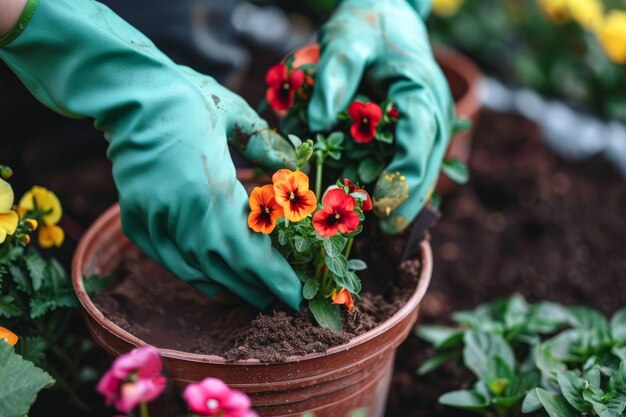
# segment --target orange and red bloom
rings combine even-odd
[[[262,187],[255,187],[252,192],[249,199],[250,211],[248,218],[248,225],[253,231],[265,234],[270,234],[275,228],[277,220],[284,215],[283,209],[276,201],[275,197],[274,186],[270,184]]]
[[[290,170],[284,169],[279,171],[273,176],[275,196],[276,201],[283,209],[284,215],[289,221],[298,222],[314,212],[317,206],[317,200],[314,192],[309,189],[309,179],[307,175],[300,171],[291,172]]]
[[[18,336],[9,330],[1,326],[0,327],[0,341],[3,341],[13,346],[17,343],[19,339]]]
[[[280,63],[270,68],[267,73],[265,79],[268,86],[266,93],[266,99],[271,107],[276,110],[287,110],[293,105],[295,94],[303,85],[305,80],[305,72],[301,69],[294,69],[290,70],[288,66],[283,63]]]
[[[383,114],[380,106],[374,103],[364,103],[360,101],[355,101],[348,107],[348,113],[354,122],[351,127],[350,132],[355,141],[362,143],[368,143],[375,139],[376,133],[376,129],[382,118]]]
[[[344,288],[342,288],[338,293],[334,291],[331,293],[332,304],[337,304],[341,305],[341,304],[345,305],[348,309],[348,311],[352,312],[354,305],[353,299],[351,293]]]
[[[335,236],[338,232],[345,233],[352,233],[358,229],[360,222],[359,214],[355,211],[356,207],[356,202],[355,198],[345,193],[344,189],[336,188],[328,191],[323,198],[323,208],[314,214],[312,223],[315,230],[322,237],[330,237]]]
[[[366,199],[362,200],[361,211],[367,211],[372,210],[373,206],[371,198],[368,193],[364,189],[360,189],[347,178],[344,181],[344,185],[348,187],[349,194],[355,193],[361,193],[365,195]]]

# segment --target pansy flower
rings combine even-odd
[[[191,411],[199,415],[204,416],[241,417],[255,417],[258,415],[251,408],[251,402],[247,395],[240,391],[234,390],[230,388],[221,380],[209,377],[198,383],[190,384],[184,390],[183,395]]]
[[[344,288],[342,288],[338,293],[334,291],[331,295],[332,303],[333,304],[345,305],[348,309],[348,311],[352,312],[354,307],[353,299],[351,293]]]
[[[343,189],[339,188],[328,190],[322,201],[323,207],[314,214],[312,224],[319,236],[324,237],[330,237],[335,236],[338,232],[345,233],[350,233],[355,231],[359,228],[360,219],[359,214],[355,211],[356,205],[355,198],[345,193]]]
[[[17,228],[19,219],[17,214],[12,209],[14,197],[14,194],[10,184],[2,179],[0,179],[0,244],[3,243],[8,235],[13,235]]]
[[[382,110],[376,103],[364,103],[360,101],[355,101],[348,107],[348,112],[354,123],[351,127],[350,132],[355,141],[362,143],[370,143],[375,137],[377,127],[382,118]]]
[[[40,186],[33,186],[20,200],[18,206],[18,211],[21,218],[27,217],[36,219],[41,222],[39,229],[39,245],[43,248],[49,248],[53,246],[60,247],[64,240],[64,232],[57,224],[60,220],[62,216],[62,208],[59,199],[52,191]]]
[[[275,228],[277,220],[284,216],[283,208],[277,203],[275,197],[274,186],[270,184],[262,187],[255,187],[252,192],[249,199],[250,211],[248,218],[248,225],[253,231],[265,234],[270,234]]]
[[[300,171],[290,172],[292,171],[284,169],[279,171],[273,176],[275,196],[276,202],[283,208],[285,217],[290,221],[297,222],[305,218],[315,210],[317,205],[317,200],[313,191],[309,190],[309,179],[307,175]]]
[[[266,98],[270,106],[276,110],[287,110],[293,105],[295,94],[302,86],[305,80],[305,72],[301,69],[295,69],[291,70],[283,63],[279,63],[270,68],[267,73],[265,79],[268,86],[266,93]]]

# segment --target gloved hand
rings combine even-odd
[[[329,21],[323,28],[320,35],[321,53],[317,68],[314,90],[308,109],[310,128],[315,131],[328,131],[336,122],[337,114],[347,108],[363,78],[379,89],[380,95],[395,101],[401,116],[396,128],[395,141],[396,150],[394,159],[379,178],[373,193],[374,210],[381,218],[381,227],[385,233],[394,234],[402,232],[418,214],[435,184],[449,142],[454,116],[453,102],[446,79],[434,59],[422,17],[426,15],[430,4],[429,0],[344,0]]]
[[[293,148],[267,126],[242,98],[222,87],[213,79],[177,65],[158,50],[152,42],[104,6],[91,0],[38,0],[30,0],[20,22],[11,33],[0,40],[0,58],[5,61],[39,100],[53,110],[70,117],[92,117],[109,142],[108,155],[113,162],[113,174],[119,192],[123,230],[145,252],[182,279],[195,285],[209,295],[215,294],[219,284],[259,307],[268,307],[275,295],[296,310],[301,302],[301,284],[292,269],[280,254],[272,248],[269,238],[253,232],[247,226],[247,194],[236,178],[236,172],[228,152],[227,139],[242,151],[244,156],[271,169],[290,166],[295,158]]]

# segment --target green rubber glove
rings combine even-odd
[[[221,285],[258,307],[265,308],[277,297],[296,310],[301,302],[301,284],[294,272],[282,256],[272,248],[269,238],[253,232],[247,226],[248,198],[243,186],[236,180],[236,172],[228,152],[227,139],[240,149],[245,157],[272,169],[292,165],[295,155],[292,147],[268,127],[242,98],[222,87],[213,79],[176,64],[157,49],[152,42],[103,5],[89,0],[30,0],[20,20],[12,32],[0,40],[0,56],[43,104],[64,115],[77,118],[92,117],[109,142],[108,155],[113,162],[113,175],[118,188],[124,231],[140,248],[179,277],[213,296]]]
[[[431,2],[422,0],[344,0],[320,33],[321,54],[317,70],[314,90],[308,110],[310,126],[313,131],[329,131],[335,123],[337,114],[348,107],[363,79],[380,89],[378,93],[396,102],[401,118],[396,127],[396,150],[394,158],[378,180],[373,193],[374,210],[381,218],[381,227],[385,233],[394,234],[402,232],[422,209],[437,180],[450,137],[454,115],[453,102],[446,79],[434,59],[422,17],[426,15]]]

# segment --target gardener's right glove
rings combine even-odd
[[[95,118],[96,127],[104,131],[109,143],[108,155],[113,162],[113,175],[119,191],[123,230],[139,247],[179,277],[212,295],[222,285],[256,306],[267,307],[276,296],[296,310],[301,302],[301,283],[282,255],[273,249],[269,238],[253,232],[247,226],[247,193],[235,177],[235,169],[228,153],[227,138],[249,159],[273,169],[291,165],[295,157],[293,149],[283,139],[267,128],[267,124],[238,96],[219,85],[215,80],[175,64],[155,47],[152,42],[104,6],[91,0],[30,0],[20,20],[12,31],[0,40],[0,56],[39,100],[52,109],[71,118]]]

